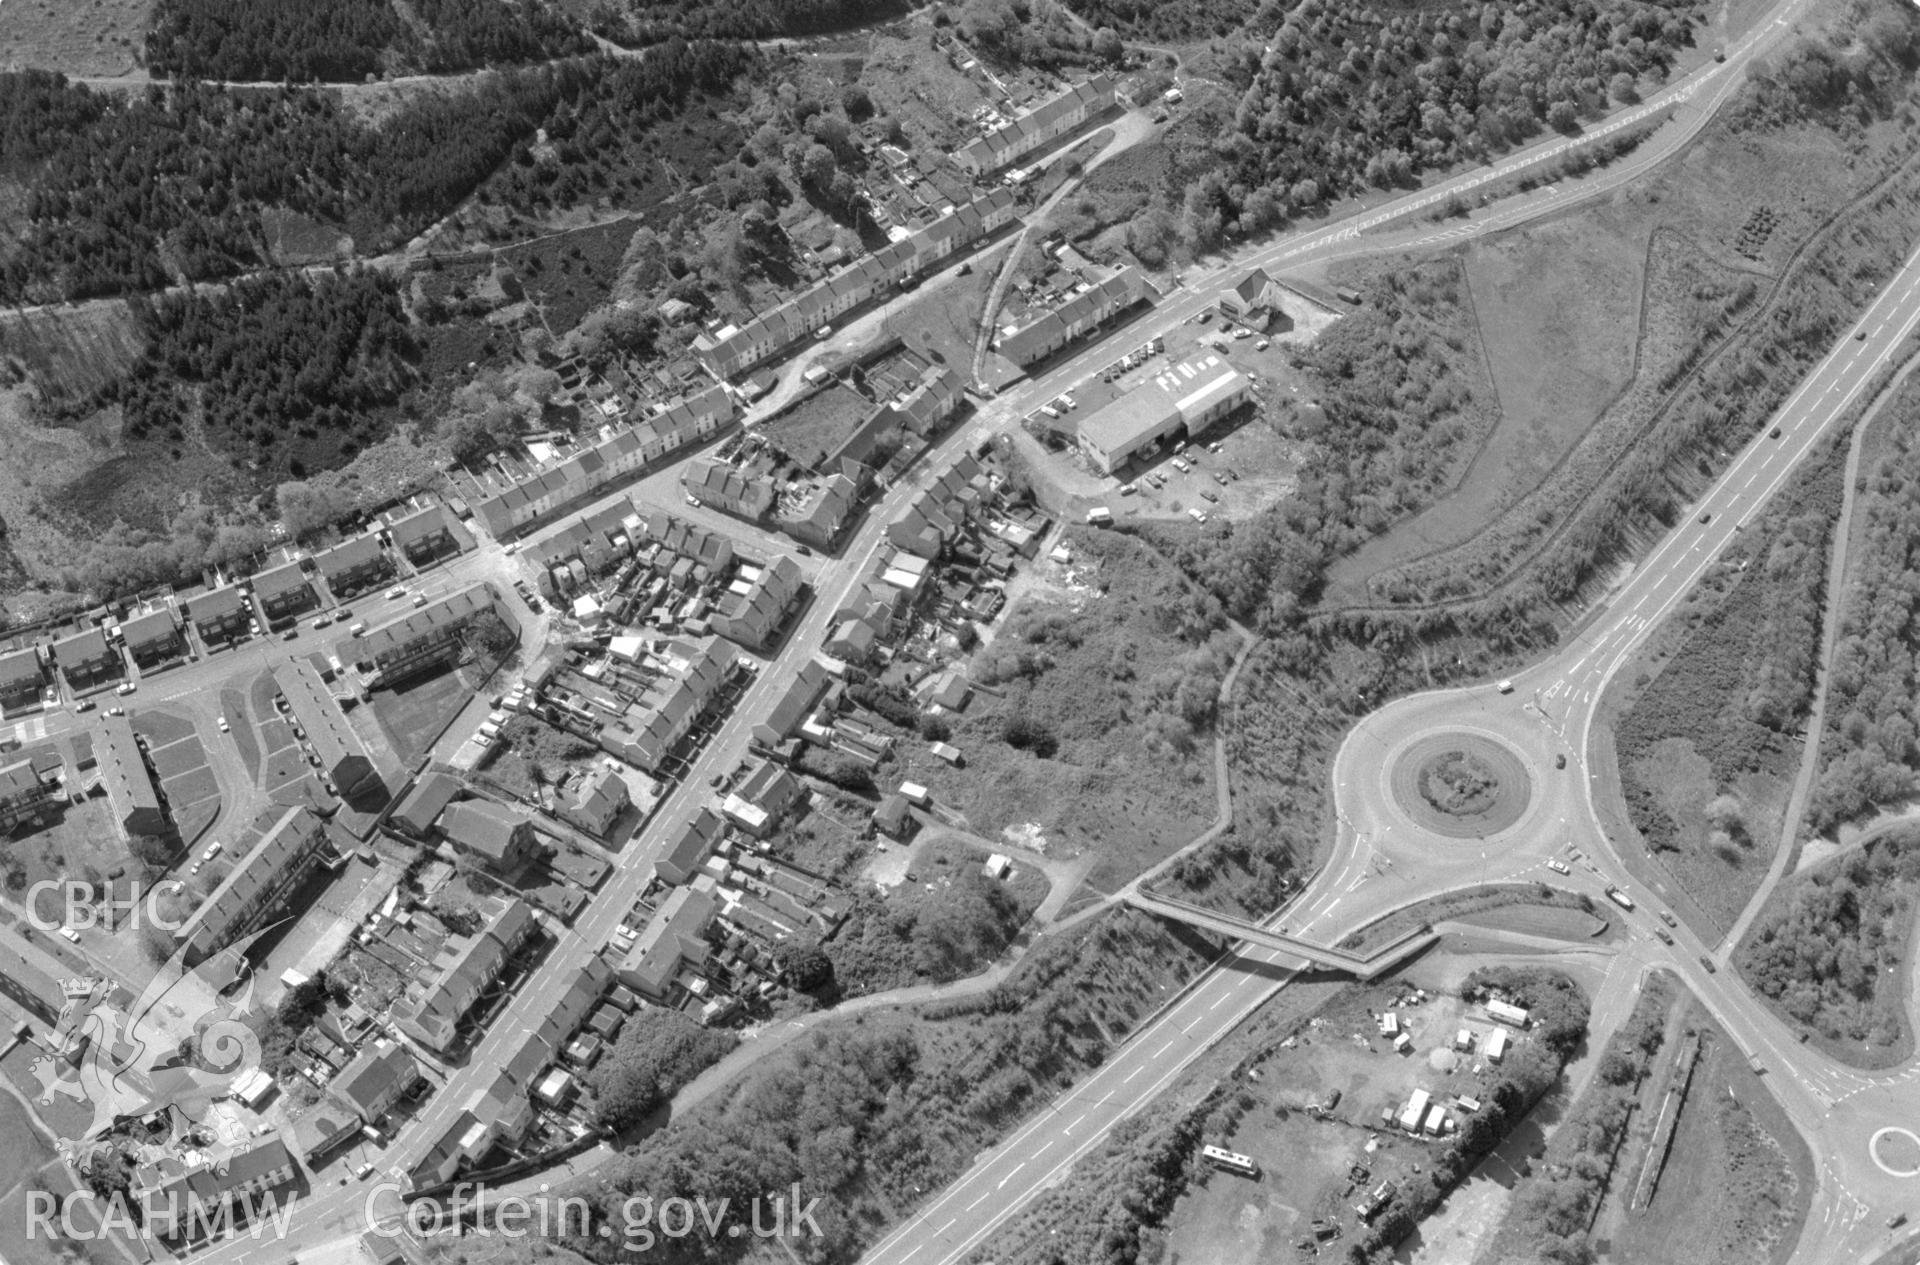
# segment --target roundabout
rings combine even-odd
[[[1479,733],[1441,732],[1425,735],[1404,746],[1395,756],[1389,775],[1392,797],[1399,811],[1425,831],[1451,839],[1482,839],[1509,829],[1520,821],[1532,803],[1532,779],[1524,762],[1516,750],[1488,736]]]
[[[1869,1153],[1874,1163],[1888,1175],[1901,1178],[1920,1176],[1920,1136],[1905,1128],[1890,1126],[1877,1130],[1869,1141]]]

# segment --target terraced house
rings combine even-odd
[[[265,828],[260,837],[182,927],[173,932],[175,943],[189,966],[196,965],[227,946],[263,926],[282,909],[285,900],[321,862],[329,849],[327,822],[303,806],[272,808],[254,823]]]
[[[1055,308],[1026,323],[1006,330],[994,345],[998,353],[1022,368],[1038,363],[1080,339],[1139,302],[1157,297],[1157,293],[1133,268],[1128,267],[1072,296]]]
[[[975,176],[989,175],[1075,130],[1113,105],[1115,88],[1109,76],[1100,73],[1022,113],[1003,126],[979,138],[950,156],[957,166]]]
[[[445,941],[427,975],[414,981],[401,1001],[392,1010],[392,1020],[401,1033],[434,1050],[445,1051],[456,1043],[460,1023],[504,972],[513,955],[536,933],[538,926],[530,907],[514,897],[495,901],[483,927],[472,935],[452,935]]]
[[[56,779],[43,779],[29,758],[0,767],[0,830],[8,830],[47,811],[61,799],[62,784]]]
[[[39,702],[45,679],[39,653],[34,647],[30,646],[0,653],[0,708],[9,711]]]
[[[467,630],[483,618],[496,620],[517,637],[519,629],[516,617],[491,584],[483,582],[464,589],[342,645],[342,657],[351,656],[352,666],[361,676],[367,689],[377,688],[459,657]]]
[[[154,610],[128,619],[122,624],[122,638],[128,652],[141,667],[145,668],[180,655],[185,648],[174,611],[170,607],[162,606]]]
[[[918,275],[930,266],[987,236],[1014,219],[1015,203],[1011,189],[996,189],[953,211],[914,234],[857,261],[776,308],[738,327],[729,325],[694,340],[694,353],[715,377],[730,378],[758,365],[797,343],[813,336],[821,327],[891,287]]]
[[[735,400],[724,388],[716,386],[675,403],[654,416],[611,435],[556,466],[514,484],[480,501],[473,509],[476,517],[496,539],[508,539],[543,517],[712,434],[731,421],[735,414]]]

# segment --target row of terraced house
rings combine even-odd
[[[508,539],[541,518],[655,462],[710,437],[735,417],[735,401],[725,389],[716,385],[575,454],[559,465],[517,482],[473,506],[476,517],[496,539]]]
[[[833,320],[893,286],[910,280],[1014,220],[1015,202],[1012,190],[1001,188],[988,193],[938,219],[925,228],[857,261],[769,312],[737,327],[731,325],[696,339],[693,350],[714,376],[727,379],[752,368],[815,334]]]

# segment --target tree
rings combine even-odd
[[[1635,78],[1629,73],[1623,71],[1614,75],[1609,82],[1609,94],[1614,100],[1624,103],[1633,103],[1639,99]]]
[[[1092,45],[1092,53],[1103,62],[1116,65],[1124,59],[1125,52],[1124,45],[1119,35],[1110,27],[1102,26],[1095,34]]]
[[[818,992],[833,982],[833,962],[817,943],[809,941],[801,943],[784,943],[775,953],[783,982],[795,990],[809,993]]]
[[[650,1008],[623,1026],[619,1039],[588,1078],[594,1092],[594,1116],[602,1128],[622,1130],[644,1119],[703,1070],[724,1056],[738,1041],[731,1033],[708,1029],[676,1010]]]

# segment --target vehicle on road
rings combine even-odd
[[[1908,1220],[1908,1213],[1900,1212],[1889,1217],[1886,1224],[1888,1228],[1896,1228],[1903,1224]]]
[[[407,589],[403,586],[396,586],[386,592],[386,598],[390,600],[398,599],[407,595]]]
[[[349,635],[356,638],[361,636],[367,631],[367,626],[364,622],[355,624],[349,629]]]
[[[218,727],[221,733],[226,733],[230,732],[230,723],[228,718],[223,714],[218,720]]]
[[[503,551],[506,556],[511,556],[518,552],[519,542],[510,542],[505,546]]]
[[[1712,958],[1705,954],[1701,954],[1698,959],[1702,968],[1710,974],[1717,973],[1717,967]]]
[[[136,691],[137,687],[136,683],[130,682],[123,682],[117,686],[115,691],[117,695],[123,696],[128,695]]]
[[[1854,339],[1856,341],[1864,341],[1866,337],[1866,333],[1863,329],[1855,332]]]
[[[282,635],[282,640],[292,640],[297,638],[299,633],[299,627],[296,625],[288,628]]]
[[[1548,868],[1563,875],[1569,875],[1571,871],[1569,866],[1565,863],[1556,859],[1551,859],[1547,862]]]
[[[426,594],[419,594],[414,597],[412,604],[416,608],[425,606],[429,600]]]
[[[695,496],[688,494],[685,498],[688,505],[697,508],[702,507],[702,502]]]
[[[1629,895],[1619,888],[1610,885],[1606,889],[1606,896],[1623,909],[1631,910],[1635,907],[1635,903]]]
[[[1675,943],[1673,936],[1663,928],[1656,928],[1655,933],[1656,937],[1666,944],[1670,946]]]
[[[1700,514],[1698,521],[1703,525],[1711,522],[1713,515],[1709,512],[1704,512]]]
[[[330,616],[323,615],[313,620],[311,626],[313,629],[318,630],[328,626],[332,621]]]
[[[83,713],[92,710],[96,704],[92,700],[88,699],[83,699],[76,704],[73,710],[77,713]]]
[[[59,933],[63,938],[76,945],[80,943],[80,937],[78,933],[74,928],[67,926],[63,926],[59,929]]]
[[[1514,691],[1514,682],[1510,679],[1503,679],[1497,683],[1497,691],[1503,694],[1508,694]]]
[[[823,341],[831,337],[833,331],[831,325],[824,325],[815,331],[815,338]]]
[[[1662,921],[1666,923],[1669,927],[1677,927],[1677,920],[1671,912],[1662,909],[1658,915]]]
[[[1557,770],[1566,768],[1566,757],[1564,753],[1557,753],[1555,757],[1555,767]]]

